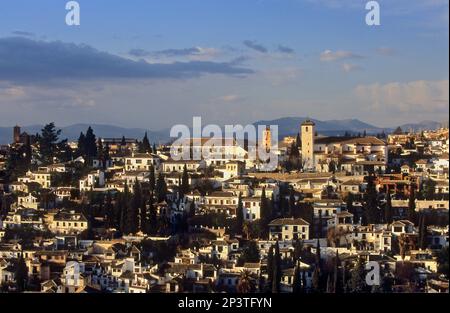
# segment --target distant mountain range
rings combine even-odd
[[[375,134],[383,132],[388,133],[392,132],[397,127],[385,128],[378,127],[361,121],[357,119],[329,120],[322,121],[310,118],[316,123],[317,132],[324,135],[344,135],[346,132],[354,134],[366,132],[368,134]],[[123,135],[127,138],[135,138],[141,140],[146,131],[151,142],[159,142],[163,143],[169,141],[169,129],[154,131],[141,128],[125,128],[111,125],[95,124],[91,124],[96,136],[104,138],[111,137],[121,138]],[[296,135],[299,131],[299,126],[307,117],[286,117],[281,119],[258,121],[253,125],[278,125],[279,137],[291,135]],[[75,124],[61,128],[61,138],[67,138],[70,140],[77,140],[81,132],[85,132],[90,124]],[[442,123],[431,121],[422,121],[424,122],[406,124],[399,126],[405,131],[413,130],[416,131],[424,129],[435,129],[441,127]],[[12,142],[12,126],[10,127],[0,127],[0,144],[6,144]],[[25,131],[30,134],[36,134],[42,129],[42,125],[23,126],[21,131]],[[449,126],[447,121],[444,126]]]
[[[123,135],[127,138],[135,138],[141,140],[144,136],[145,132],[147,132],[149,139],[153,142],[166,142],[169,136],[169,130],[153,131],[140,128],[125,128],[111,125],[97,124],[75,124],[64,127],[58,127],[61,131],[60,138],[66,138],[70,141],[78,139],[81,132],[85,133],[89,126],[91,126],[96,136],[104,138],[122,138]],[[6,144],[12,142],[13,131],[13,127],[0,127],[0,144]],[[43,125],[33,125],[29,126],[21,127],[21,132],[25,131],[29,134],[34,134],[39,133],[43,127]]]

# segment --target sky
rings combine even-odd
[[[137,127],[156,130],[169,128],[178,123],[192,125],[192,116],[201,116],[204,123],[231,124],[244,124],[284,117],[306,116],[322,120],[355,118],[384,128],[426,120],[447,121],[449,109],[449,0],[379,0],[381,26],[366,25],[366,0],[89,0],[80,0],[80,26],[67,26],[65,0],[13,0],[0,2],[0,126],[41,124],[53,121],[61,127],[77,123],[110,124],[125,127]]]

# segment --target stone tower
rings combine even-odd
[[[20,138],[21,130],[20,126],[16,125],[13,129],[13,143],[18,143],[20,142]]]
[[[266,152],[269,152],[271,148],[271,133],[270,126],[266,126],[266,128],[263,133],[263,137],[262,142],[264,148]]]
[[[314,145],[315,127],[315,123],[308,119],[304,121],[301,125],[301,144],[302,160],[303,168],[306,170],[312,170],[315,168],[314,153]]]

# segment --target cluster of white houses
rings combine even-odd
[[[271,172],[261,171],[259,160],[250,158],[247,149],[238,145],[229,146],[225,140],[189,139],[187,143],[192,154],[207,150],[211,154],[198,160],[177,160],[170,148],[162,146],[151,153],[138,153],[135,139],[102,139],[102,144],[110,146],[111,160],[93,160],[76,184],[64,185],[58,179],[66,173],[74,173],[85,160],[81,157],[68,163],[57,163],[28,171],[14,181],[0,186],[1,194],[12,195],[13,202],[0,221],[0,286],[13,285],[19,256],[25,259],[30,280],[39,281],[39,291],[59,293],[80,292],[114,292],[119,293],[236,291],[243,272],[249,273],[255,281],[267,277],[267,260],[270,248],[278,242],[281,257],[288,265],[282,270],[281,291],[290,293],[294,281],[295,265],[299,266],[307,288],[311,288],[315,263],[306,258],[294,263],[295,250],[299,241],[312,256],[320,249],[320,258],[326,260],[338,256],[351,264],[362,258],[388,264],[393,271],[398,263],[406,260],[414,265],[419,276],[434,279],[433,291],[443,291],[436,275],[439,266],[435,252],[448,246],[448,226],[430,225],[427,230],[427,249],[419,249],[411,245],[406,253],[394,252],[399,241],[418,239],[420,228],[404,216],[410,204],[408,198],[413,184],[420,188],[433,182],[434,199],[419,198],[415,200],[415,210],[448,214],[448,129],[415,134],[396,131],[385,140],[373,136],[357,137],[327,137],[318,135],[314,122],[308,120],[300,125],[301,145],[299,151],[303,170],[287,172],[281,167],[289,153],[289,148],[279,146],[279,168]],[[230,235],[229,226],[195,224],[193,235],[208,233],[195,247],[179,248],[165,260],[156,261],[163,250],[177,243],[177,235],[151,237],[146,233],[126,234],[121,238],[82,239],[94,226],[80,211],[65,207],[68,199],[86,206],[84,194],[94,191],[100,193],[123,192],[127,185],[132,193],[135,182],[146,183],[161,174],[167,185],[166,201],[158,202],[158,214],[172,219],[194,208],[194,217],[217,214],[233,221],[241,214],[245,230],[239,236]],[[375,189],[382,195],[392,193],[393,222],[365,225],[353,212],[365,210],[362,194],[366,191],[368,173],[375,173]],[[274,216],[268,224],[265,237],[252,235],[248,229],[262,218],[262,194],[275,209],[293,201],[297,208],[311,207],[311,217],[300,214]],[[47,235],[33,237],[33,245],[25,244],[10,234],[20,229],[35,230]],[[259,260],[242,263],[241,258],[249,242],[254,242],[259,251]],[[181,197],[179,192],[183,174],[187,173],[190,190]],[[348,195],[353,196],[351,213],[348,207]],[[205,193],[201,189],[205,183],[210,187]],[[100,227],[95,231],[106,234],[107,230]],[[268,128],[265,133],[265,141],[271,136]],[[418,160],[412,158],[416,153],[423,157]],[[240,200],[242,212],[238,212]]]

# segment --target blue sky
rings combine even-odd
[[[225,123],[245,123],[287,116],[309,116],[320,119],[357,118],[382,127],[428,119],[443,121],[448,113],[448,0],[381,0],[381,26],[370,27],[365,24],[365,0],[199,0],[132,1],[78,0],[81,7],[81,26],[70,27],[65,24],[65,0],[17,0],[0,2],[0,125],[7,126],[17,123],[24,125],[54,121],[59,125],[78,123],[106,123],[129,127],[166,128],[178,123],[190,124],[193,115],[202,115],[204,122]]]

